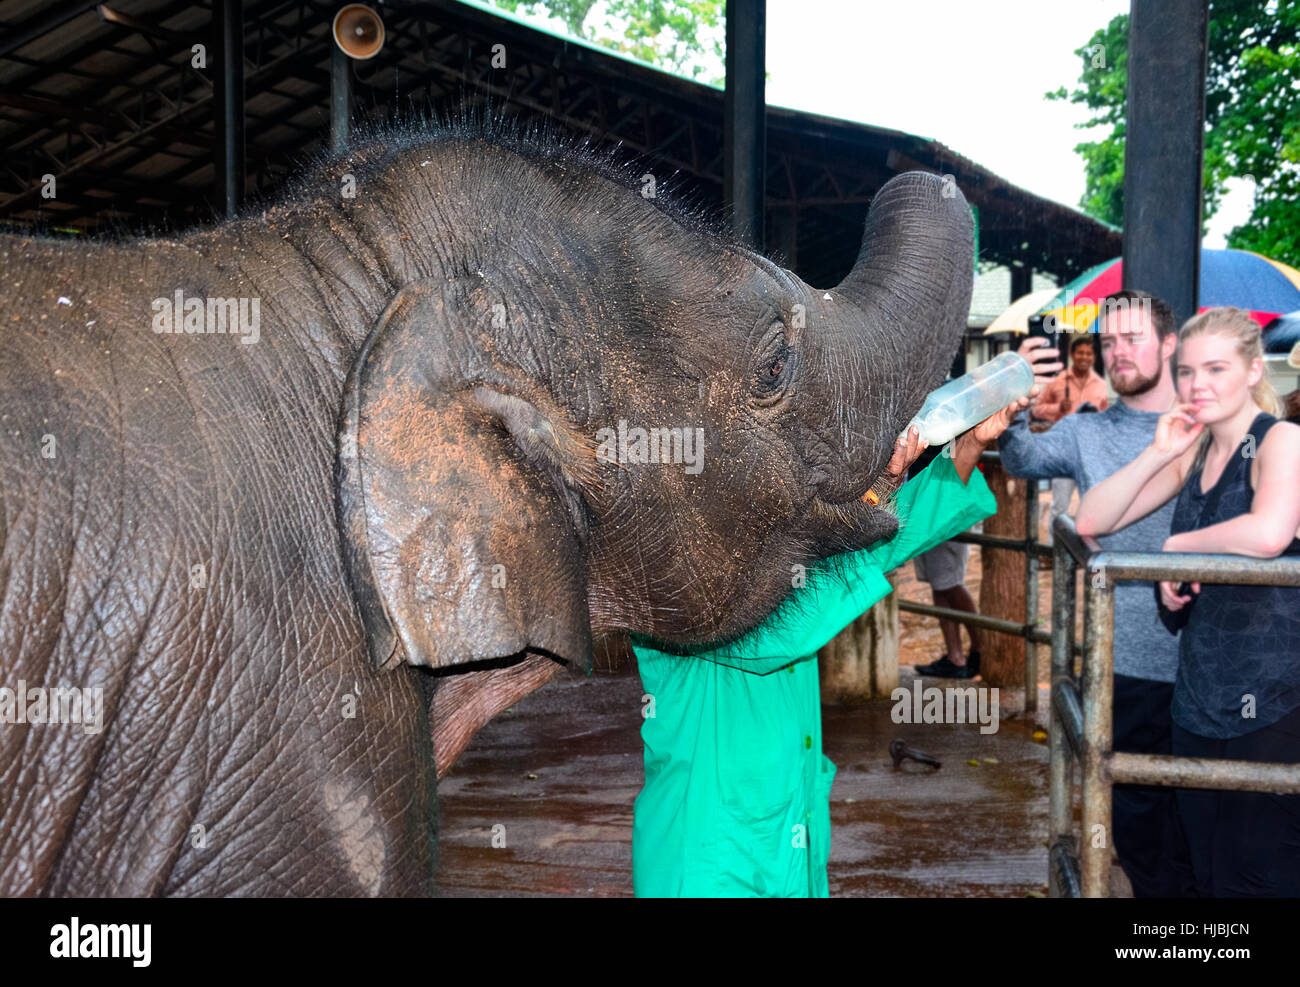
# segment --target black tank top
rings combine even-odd
[[[1212,738],[1235,738],[1272,724],[1300,706],[1300,587],[1269,587],[1203,583],[1180,639],[1180,661],[1171,708],[1172,719],[1189,732]],[[1250,477],[1254,451],[1259,449],[1268,430],[1279,420],[1263,411],[1253,421],[1247,437],[1227,463],[1214,489],[1201,493],[1202,463],[1192,471],[1179,495],[1171,524],[1171,534],[1204,528],[1250,512],[1254,495]],[[1220,487],[1219,501],[1211,517],[1199,518],[1208,497]],[[1300,538],[1293,538],[1281,557],[1300,556]],[[1246,446],[1253,436],[1253,449]]]

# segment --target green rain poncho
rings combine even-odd
[[[950,458],[942,455],[895,493],[899,530],[896,537],[809,570],[806,579],[761,626],[743,638],[717,650],[686,657],[663,653],[632,639],[644,690],[654,701],[643,722],[645,784],[635,803],[633,845],[634,888],[637,896],[733,896],[826,897],[830,836],[829,795],[836,768],[823,754],[816,651],[892,589],[884,573],[995,513],[996,502],[978,470],[963,484]]]

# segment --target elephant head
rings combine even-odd
[[[972,283],[972,219],[961,193],[935,176],[917,172],[898,176],[882,188],[871,206],[858,260],[841,285],[823,291],[657,199],[648,199],[590,160],[454,143],[389,157],[379,180],[388,213],[414,208],[432,173],[461,175],[459,196],[434,188],[446,228],[436,260],[422,262],[373,328],[348,377],[335,477],[346,558],[375,662],[448,668],[534,652],[586,665],[595,635],[624,630],[684,648],[732,639],[762,621],[792,587],[792,568],[892,536],[897,521],[862,498],[890,458],[893,441],[949,367],[965,325]]]

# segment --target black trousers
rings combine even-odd
[[[1300,897],[1300,795],[1193,789],[1178,789],[1178,804],[1193,860],[1198,894],[1207,897]],[[1198,757],[1288,763],[1300,762],[1300,707],[1278,721],[1240,737],[1225,740],[1202,737],[1173,724],[1173,746],[1175,755]]]
[[[1189,848],[1178,810],[1175,789],[1161,786],[1115,785],[1112,800],[1112,823],[1116,852],[1137,898],[1196,896],[1196,887]],[[1173,754],[1170,711],[1174,684],[1115,674],[1114,679],[1114,702],[1113,715],[1114,749],[1120,753]]]

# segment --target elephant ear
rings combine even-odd
[[[492,304],[454,287],[421,282],[402,290],[380,319],[349,374],[338,436],[336,499],[345,562],[375,665],[391,667],[404,662],[438,669],[536,650],[590,668],[592,645],[584,557],[579,538],[581,484],[595,482],[594,444],[583,441],[556,412],[504,388],[453,378],[452,340],[480,337],[466,321],[488,325]]]

